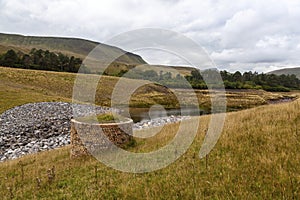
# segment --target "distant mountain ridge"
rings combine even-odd
[[[14,34],[10,34],[0,33],[0,54],[4,53],[8,50],[12,49],[16,51],[21,51],[25,53],[29,53],[32,48],[54,51],[55,52],[59,52],[84,59],[97,45],[101,45],[101,48],[106,54],[111,56],[116,55],[124,54],[116,60],[117,62],[136,65],[137,64],[146,64],[142,57],[133,53],[127,52],[117,47],[112,46],[84,39],[74,38],[52,37],[27,36]]]
[[[281,75],[283,74],[288,75],[292,75],[292,74],[296,75],[299,80],[300,78],[300,67],[297,67],[293,68],[285,68],[268,72],[268,74],[272,74]]]
[[[116,74],[123,70],[129,70],[138,65],[142,65],[146,64],[144,67],[140,67],[144,70],[152,69],[159,73],[159,71],[172,71],[174,76],[178,72],[184,75],[189,75],[193,69],[192,67],[169,66],[159,65],[147,65],[147,63],[141,56],[130,52],[127,52],[117,47],[97,42],[84,39],[76,38],[55,37],[35,36],[26,36],[18,34],[10,34],[0,33],[0,54],[4,53],[11,49],[16,52],[20,51],[28,54],[31,50],[33,48],[52,51],[53,52],[60,52],[67,55],[77,57],[83,59],[98,45],[101,45],[102,56],[101,59],[105,59],[106,54],[108,58],[115,57],[112,55],[117,55],[124,54],[116,60],[112,66],[111,64],[109,70]],[[102,71],[101,69],[97,69],[91,68],[96,72]]]

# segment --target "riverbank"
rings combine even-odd
[[[4,161],[10,159],[14,159],[24,155],[57,148],[70,144],[70,121],[73,117],[72,103],[62,102],[43,102],[41,103],[31,103],[20,106],[18,106],[8,110],[0,115],[0,161]],[[185,119],[188,119],[190,115],[185,116],[175,115],[171,115],[169,116],[158,117],[152,119],[150,118],[134,123],[133,128],[135,130],[141,130],[147,128],[162,126],[166,124],[175,123]],[[296,100],[297,98],[288,96],[283,98],[269,100],[267,104],[274,104],[290,102]],[[85,105],[77,105],[80,111],[79,115],[87,115],[93,112],[93,107]],[[110,108],[97,106],[95,110],[98,114],[112,110]],[[145,115],[145,113],[141,113],[141,115]]]

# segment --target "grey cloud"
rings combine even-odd
[[[237,69],[239,64],[243,70],[257,70],[266,71],[272,68],[295,65],[300,65],[300,28],[298,24],[300,20],[300,2],[296,0],[268,0],[262,1],[256,0],[250,1],[244,0],[233,2],[229,0],[204,0],[200,1],[194,0],[167,0],[140,1],[130,0],[126,1],[118,0],[105,1],[91,0],[42,0],[38,1],[22,0],[0,0],[0,31],[30,35],[42,35],[80,37],[95,40],[102,42],[117,34],[139,28],[154,27],[177,31],[191,38],[200,45],[204,47],[218,65],[230,69]],[[178,60],[172,58],[165,55],[161,57],[155,57],[160,54],[150,53],[146,51],[141,53],[149,63],[179,64]],[[181,45],[175,42],[174,45]]]

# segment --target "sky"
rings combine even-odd
[[[250,71],[266,72],[287,67],[300,67],[300,0],[241,0],[237,1],[227,0],[113,0],[106,1],[99,0],[0,0],[0,32],[7,33],[14,33],[26,35],[72,37],[77,37],[102,42],[107,40],[113,36],[125,32],[142,28],[160,28],[175,31],[193,40],[205,50],[219,69],[224,69],[233,72],[238,70],[242,72],[252,70]],[[162,64],[177,65],[176,59],[168,59],[168,55],[146,52],[137,52],[150,64]]]

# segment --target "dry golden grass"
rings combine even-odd
[[[53,101],[72,101],[72,97],[74,82],[76,78],[76,74],[59,72],[55,72],[31,70],[17,69],[0,67],[0,98],[0,113],[15,106],[30,102]],[[128,91],[128,86],[137,85],[146,85],[134,92],[130,100],[130,107],[150,107],[151,105],[158,104],[163,105],[167,108],[179,107],[179,105],[174,94],[167,88],[142,80],[137,80],[122,78],[123,84],[119,84],[118,88],[122,95]],[[273,99],[280,98],[285,95],[292,95],[253,90],[246,90],[244,91],[227,91],[227,104],[228,110],[239,110],[265,104],[268,99]],[[95,98],[97,104],[105,106],[111,106],[111,95],[116,83],[120,80],[118,77],[103,76],[99,82]],[[209,110],[210,106],[210,97],[207,90],[197,90],[196,94],[199,100],[200,109]],[[179,96],[182,97],[182,102],[188,105],[196,103],[191,101],[190,90],[175,89]],[[97,75],[89,75],[92,81]],[[116,99],[122,99],[122,96]]]
[[[228,113],[222,134],[217,144],[206,160],[198,158],[198,153],[211,116],[209,115],[200,117],[201,123],[196,137],[192,145],[186,153],[170,166],[155,172],[140,174],[132,174],[120,172],[109,168],[90,157],[73,160],[69,158],[70,146],[59,149],[27,156],[0,164],[0,195],[5,199],[13,198],[18,199],[131,199],[300,199],[300,134],[299,130],[300,120],[300,99],[296,101],[282,104],[262,106],[238,112]],[[147,140],[139,140],[135,150],[140,151],[148,151],[154,149],[173,137],[178,125],[168,125],[158,135]],[[49,182],[47,175],[47,170],[55,165],[55,180]]]
[[[76,74],[59,72],[55,72],[32,70],[17,69],[0,67],[0,96],[3,97],[0,106],[0,113],[4,112],[5,110],[15,106],[30,102],[51,101],[71,101]],[[166,97],[166,94],[173,95],[163,87],[152,84],[148,85],[148,81],[121,78],[126,84],[121,84],[119,89],[122,91],[126,91],[128,85],[140,84],[141,85],[146,85],[145,88],[151,89],[144,96],[138,92],[132,97],[132,103],[138,107],[142,107],[158,103],[162,103],[164,105],[172,105],[173,98],[164,100],[163,97]],[[111,95],[115,85],[120,79],[116,77],[103,76],[100,81],[99,81],[95,98],[98,105],[110,106],[111,102]],[[97,77],[97,75],[89,75],[92,79]],[[152,94],[156,94],[151,99],[147,98]]]
[[[71,99],[60,96],[53,94],[41,89],[37,89],[29,86],[24,86],[24,85],[11,82],[7,82],[3,80],[1,80],[0,89],[0,113],[1,113],[11,108],[16,106],[34,102],[40,102],[47,101],[45,102],[60,101],[69,102],[72,100]]]

